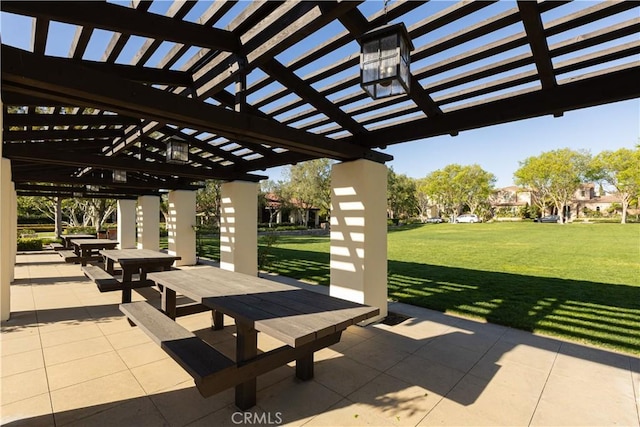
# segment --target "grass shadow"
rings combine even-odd
[[[388,260],[388,294],[390,299],[443,312],[453,312],[524,330],[559,336],[574,340],[640,354],[640,288],[633,286],[495,272]],[[271,266],[272,271],[285,276],[314,281],[323,285],[330,284],[329,254],[317,252],[275,248],[273,252],[275,259]]]

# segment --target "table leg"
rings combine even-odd
[[[114,261],[104,256],[104,270],[109,273],[113,275],[114,271]]]
[[[236,362],[237,364],[257,357],[257,332],[252,326],[236,322],[237,331],[236,352]],[[236,406],[242,410],[246,410],[256,405],[257,383],[257,378],[254,378],[236,386],[235,391],[235,398]]]
[[[222,330],[224,327],[224,317],[223,313],[215,310],[212,310],[212,328],[215,330]]]
[[[304,381],[312,379],[314,375],[314,365],[313,353],[308,354],[296,360],[296,377],[299,379]]]
[[[128,268],[123,267],[122,294],[122,303],[127,303],[131,302],[132,296],[132,289],[131,285],[132,279],[132,270]]]
[[[161,307],[165,314],[171,318],[175,320],[176,316],[176,294],[175,290],[164,287],[161,298]]]

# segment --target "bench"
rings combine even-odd
[[[81,268],[86,277],[94,281],[101,292],[106,292],[120,290],[122,289],[122,285],[117,279],[107,272],[98,266],[89,265],[81,267]]]
[[[235,362],[216,350],[191,332],[184,328],[160,311],[145,301],[120,304],[120,310],[136,325],[144,332],[194,378],[195,383],[204,398],[214,393],[205,394],[204,389],[210,389],[207,383],[216,381],[216,377],[222,372],[226,372],[227,382],[235,376],[236,366]],[[226,388],[224,378],[220,378],[220,384]],[[222,387],[214,392],[223,391]]]
[[[236,406],[244,411],[255,405],[255,389],[246,396],[244,389],[239,398],[238,390],[254,380],[259,376],[278,368],[290,362],[310,359],[312,368],[312,353],[339,342],[341,332],[330,334],[296,348],[286,345],[257,355],[249,360],[237,363],[223,354],[177,323],[168,316],[145,301],[120,304],[120,311],[126,315],[131,323],[137,326],[144,332],[194,378],[196,386],[203,397],[208,397],[232,387],[236,387]],[[309,368],[308,364],[303,364],[305,373]],[[292,322],[291,327],[296,328]]]
[[[72,250],[62,250],[57,253],[63,258],[65,262],[69,263],[73,263],[80,262],[83,258],[79,256]]]
[[[65,247],[65,246],[59,243],[53,242],[48,245],[48,247],[51,249],[57,251],[63,250]]]

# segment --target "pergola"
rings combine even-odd
[[[354,288],[367,288],[372,277],[383,278],[386,298],[386,264],[363,248],[378,248],[386,262],[386,238],[368,228],[385,223],[363,212],[357,233],[353,231],[354,203],[384,213],[385,162],[392,158],[382,150],[391,145],[544,115],[560,116],[567,111],[640,97],[640,39],[640,3],[634,1],[580,2],[553,1],[481,2],[432,2],[286,1],[242,2],[221,0],[213,2],[165,2],[135,1],[130,5],[102,2],[2,1],[1,11],[33,18],[29,50],[2,44],[3,166],[18,195],[107,197],[122,200],[155,197],[164,191],[193,191],[209,178],[232,183],[254,183],[262,179],[261,170],[318,158],[334,158],[332,229],[332,281],[340,289],[341,275],[356,272],[363,283],[344,291],[352,299]],[[368,31],[393,22],[404,22],[413,44],[409,94],[373,100],[360,88],[360,37]],[[168,163],[166,153],[169,141],[188,143],[188,159],[181,164]],[[64,57],[54,52],[53,45],[63,43],[55,34],[60,28],[73,29],[76,34],[65,40],[70,49]],[[235,252],[255,241],[234,235]],[[114,180],[114,171],[126,171],[126,182]]]

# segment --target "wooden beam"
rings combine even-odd
[[[16,131],[5,131],[3,134],[4,141],[21,141],[44,140],[61,140],[84,139],[109,139],[124,135],[122,129],[90,129],[82,130],[70,129],[68,130],[38,130]]]
[[[264,71],[280,82],[283,86],[292,88],[293,92],[302,98],[311,105],[354,135],[366,133],[366,129],[355,120],[338,108],[330,101],[319,93],[313,88],[291,71],[284,66],[273,57],[263,63],[260,67]]]
[[[93,28],[87,28],[78,26],[68,54],[68,58],[78,59],[82,59],[87,47],[91,37],[93,33]]]
[[[539,8],[537,2],[518,0],[517,3],[530,47],[533,55],[536,66],[543,89],[548,89],[556,86],[557,84],[546,38]]]
[[[383,144],[393,144],[410,141],[498,124],[552,114],[558,111],[567,111],[631,99],[640,97],[640,87],[637,83],[637,77],[640,72],[640,66],[636,62],[634,66],[621,66],[611,70],[601,71],[599,75],[575,81],[569,81],[549,90],[530,92],[446,113],[434,119],[428,118],[409,121],[403,124],[369,131],[369,145],[373,147]]]
[[[158,69],[158,68],[136,66],[85,60],[82,65],[99,71],[116,75],[120,77],[139,82],[189,87],[193,85],[193,81],[191,75],[183,71]]]
[[[37,150],[25,144],[6,144],[3,149],[3,156],[12,159],[35,163],[54,164],[83,168],[88,167],[115,170],[113,169],[135,172],[145,172],[155,175],[178,176],[195,180],[202,180],[213,179],[257,181],[266,177],[255,175],[249,175],[235,172],[232,167],[226,168],[221,166],[219,170],[192,167],[188,165],[179,165],[156,162],[150,162],[129,158],[76,153],[72,155],[62,150],[47,148]]]
[[[68,114],[8,114],[5,112],[3,118],[4,126],[114,126],[135,125],[139,124],[139,119],[117,115],[102,115],[76,114],[72,115]]]
[[[88,27],[99,28],[120,33],[140,36],[226,51],[236,51],[240,46],[239,41],[232,33],[228,31],[180,20],[176,20],[163,16],[105,2],[79,1],[70,2],[66,1],[1,1],[0,6],[1,11],[47,19]]]
[[[361,1],[354,1],[342,2],[329,1],[320,3],[301,2],[299,7],[291,10],[290,15],[278,16],[274,21],[265,19],[260,25],[252,28],[252,32],[258,35],[247,39],[243,47],[248,63],[244,71],[249,71],[261,65],[262,62],[277,55],[301,40],[311,33],[326,25],[347,10],[357,7]],[[207,96],[220,90],[235,81],[236,76],[240,70],[237,62],[233,61],[229,62],[230,58],[222,56],[222,60],[212,64],[198,71],[194,76],[199,97]],[[220,74],[220,66],[227,68],[224,74]],[[267,41],[265,35],[270,36]],[[268,25],[273,22],[273,26]]]
[[[45,54],[46,44],[50,22],[49,18],[43,18],[41,19],[33,19],[32,24],[32,52],[39,54]]]
[[[183,127],[211,132],[232,139],[246,140],[281,147],[314,155],[342,160],[351,160],[361,158],[382,162],[390,160],[391,156],[364,148],[356,144],[348,144],[288,127],[272,121],[242,113],[232,111],[195,100],[155,89],[99,72],[88,72],[86,68],[58,58],[42,57],[2,44],[2,87],[29,95],[116,112],[124,115],[148,119]]]

